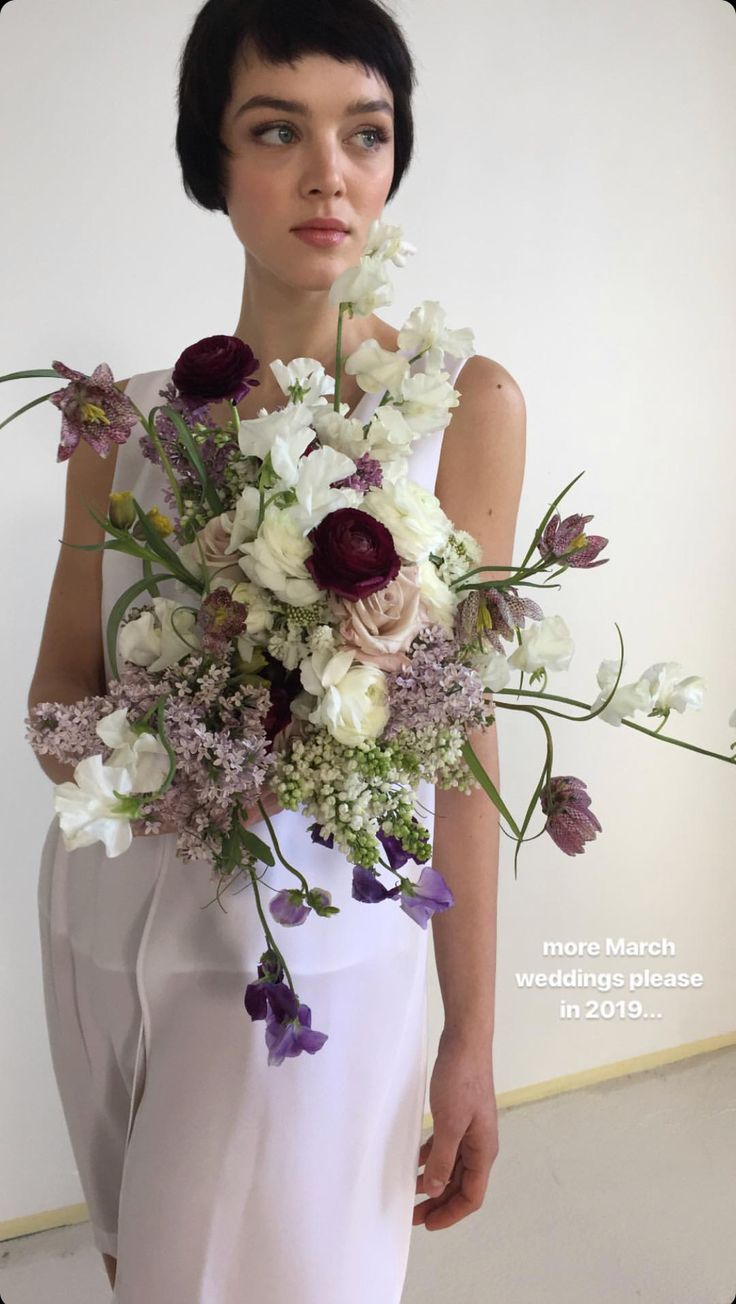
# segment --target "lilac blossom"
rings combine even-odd
[[[483,682],[476,670],[461,663],[459,646],[453,636],[439,624],[427,626],[413,642],[408,652],[408,665],[386,676],[390,716],[383,735],[388,740],[402,730],[426,730],[429,725],[436,729],[453,725],[461,725],[468,729],[485,721],[485,700]]]
[[[355,472],[348,476],[333,482],[331,488],[351,488],[363,493],[372,488],[381,488],[383,484],[383,470],[380,462],[367,452],[354,459],[356,468]]]

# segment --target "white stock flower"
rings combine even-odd
[[[370,490],[363,498],[361,509],[372,515],[386,526],[392,535],[397,553],[404,561],[417,562],[426,560],[430,553],[439,553],[447,541],[452,524],[444,512],[437,497],[422,486],[403,476],[393,484]]]
[[[519,629],[521,644],[508,658],[509,665],[516,669],[533,672],[539,669],[554,670],[565,670],[569,667],[574,650],[574,644],[564,619],[560,616],[545,617],[527,628]]]
[[[325,727],[336,740],[348,746],[356,745],[365,739],[378,737],[383,731],[389,717],[388,697],[385,672],[376,666],[360,662],[354,663],[354,651],[345,649],[333,652],[326,648],[314,653],[301,664],[301,678],[304,689],[317,698],[317,703],[307,716],[311,723]]]
[[[397,341],[399,348],[406,350],[410,357],[426,352],[426,371],[438,371],[443,365],[443,353],[457,359],[466,359],[475,353],[475,342],[473,332],[469,327],[453,332],[446,327],[446,312],[438,301],[425,300],[412,311],[398,334]]]
[[[330,446],[316,449],[307,457],[302,459],[295,487],[297,502],[290,508],[293,518],[304,535],[320,523],[328,513],[338,508],[356,505],[356,500],[362,500],[362,495],[351,488],[332,488],[331,483],[351,475],[356,471],[356,462]]]
[[[123,659],[134,664],[145,667],[152,672],[160,671],[178,663],[185,657],[201,649],[201,640],[195,628],[197,613],[180,604],[177,600],[158,596],[153,598],[153,612],[149,609],[120,627],[118,634],[118,650]]]
[[[626,684],[620,682],[610,702],[596,717],[607,723],[619,727],[623,719],[639,711],[649,711],[651,703],[651,690],[649,682],[642,676],[638,681]],[[591,705],[595,711],[608,696],[617,676],[618,662],[612,659],[601,661],[596,677],[601,691]]]
[[[130,769],[125,766],[110,766],[103,763],[100,753],[85,758],[74,767],[74,781],[68,781],[54,787],[54,808],[58,815],[65,849],[72,851],[102,840],[108,857],[117,857],[128,849],[132,841],[130,818],[115,793],[131,794],[133,781]]]
[[[370,314],[380,307],[390,304],[393,298],[393,287],[387,275],[384,260],[364,255],[357,266],[349,267],[335,279],[329,291],[329,303],[333,305],[350,304],[351,315],[365,316]]]
[[[363,391],[370,393],[382,393],[387,390],[393,396],[397,397],[401,394],[402,386],[409,373],[409,363],[407,358],[397,351],[383,349],[375,338],[370,338],[361,342],[358,348],[346,358],[344,367],[347,374],[356,376],[358,384]]]
[[[438,567],[438,572],[448,585],[453,584],[460,576],[482,564],[483,557],[481,547],[477,540],[468,532],[454,527],[443,552],[441,561]]]
[[[304,536],[292,507],[281,509],[272,505],[267,508],[257,538],[241,546],[240,565],[251,580],[267,589],[282,601],[294,605],[311,605],[323,595],[312,579],[304,563],[312,551],[312,543]]]
[[[682,714],[689,707],[695,710],[702,709],[705,689],[705,682],[702,677],[693,675],[682,678],[683,667],[676,661],[654,663],[643,672],[642,678],[649,683],[651,692],[651,707],[666,710],[676,710]]]
[[[439,623],[452,633],[454,626],[454,615],[460,596],[455,594],[439,576],[436,566],[429,559],[418,564],[418,581],[422,598],[430,620]]]

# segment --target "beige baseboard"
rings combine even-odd
[[[499,1110],[504,1110],[596,1084],[712,1052],[736,1044],[736,1031],[596,1067],[529,1085],[496,1095]],[[88,1220],[88,1210],[85,1202],[0,1222],[0,1243],[46,1230],[79,1224]],[[430,1131],[432,1127],[431,1112],[423,1117],[423,1131]]]

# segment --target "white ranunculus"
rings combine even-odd
[[[349,488],[331,488],[332,482],[352,475],[357,470],[355,461],[341,452],[327,446],[315,450],[301,462],[295,488],[297,502],[291,509],[293,517],[304,535],[320,523],[327,514],[338,508],[355,505],[355,499],[362,500],[362,494]]]
[[[401,478],[393,484],[384,485],[379,489],[372,489],[364,496],[361,508],[383,523],[391,532],[397,553],[404,561],[417,562],[426,560],[430,553],[440,553],[452,528],[452,523],[444,512],[436,496],[417,483],[407,478]]]
[[[289,364],[284,364],[281,359],[277,359],[268,364],[282,391],[292,402],[301,402],[312,408],[323,406],[326,401],[326,396],[334,393],[334,380],[325,370],[322,364],[316,359],[309,357],[294,358]],[[292,395],[298,385],[301,398],[294,399]]]
[[[534,623],[528,628],[519,629],[521,644],[508,658],[510,666],[531,673],[538,669],[557,670],[565,670],[569,667],[574,650],[574,644],[564,619],[560,616],[551,616]]]
[[[624,718],[631,716],[637,711],[649,712],[651,705],[651,689],[648,681],[642,676],[638,681],[627,683],[620,682],[609,704],[595,717],[618,728]],[[601,704],[608,696],[618,674],[618,662],[612,659],[601,661],[596,678],[601,691],[592,704],[592,709],[597,711]]]
[[[294,605],[311,605],[322,596],[321,591],[312,579],[304,563],[312,551],[312,544],[304,535],[292,508],[280,509],[273,505],[267,507],[257,538],[241,546],[240,564],[248,578],[267,589],[282,601]]]
[[[316,652],[302,662],[301,678],[305,691],[318,698],[316,704],[308,716],[309,722],[325,727],[332,736],[347,746],[353,746],[365,739],[378,737],[382,733],[389,718],[388,697],[385,672],[376,666],[354,661],[354,651],[345,649],[334,652],[325,649]]]
[[[430,620],[439,623],[451,633],[454,627],[454,617],[460,596],[455,594],[439,576],[436,566],[429,559],[418,564],[418,581],[423,601]]]
[[[469,327],[454,332],[447,328],[445,311],[439,301],[425,300],[412,311],[398,334],[397,345],[412,357],[427,352],[426,370],[435,372],[442,368],[445,353],[458,360],[468,358],[475,353],[474,335]]]
[[[128,850],[132,841],[130,815],[123,814],[124,808],[115,793],[130,794],[133,790],[132,774],[129,767],[104,765],[101,753],[80,760],[74,770],[74,780],[54,786],[54,808],[58,815],[65,848],[70,852],[102,840],[108,857],[116,857]]]
[[[113,751],[105,765],[112,768],[123,766],[130,771],[132,778],[131,793],[150,793],[161,787],[169,771],[169,757],[159,737],[148,731],[138,732],[128,724],[128,707],[118,709],[101,718],[96,725],[96,733]]]
[[[393,287],[388,277],[385,263],[382,259],[369,256],[362,256],[358,265],[349,267],[335,279],[329,291],[329,303],[333,305],[344,303],[350,303],[352,315],[367,316],[380,307],[388,305],[393,301]]]
[[[370,338],[363,341],[355,351],[347,357],[344,364],[346,373],[355,376],[361,389],[368,393],[383,393],[387,390],[392,396],[397,397],[401,394],[402,386],[409,374],[409,360],[399,352],[382,348],[376,339]]]
[[[121,626],[118,633],[118,652],[123,659],[137,665],[144,666],[152,672],[163,670],[178,663],[185,657],[201,649],[201,640],[194,627],[198,613],[190,610],[173,598],[153,597],[153,613],[148,609],[138,617]]]
[[[699,676],[682,677],[683,668],[678,662],[670,661],[653,664],[644,671],[642,677],[650,684],[651,694],[651,706],[683,713],[689,707],[695,710],[702,709],[705,689],[705,680]]]
[[[235,506],[232,523],[228,517],[221,517],[221,521],[225,530],[230,536],[230,541],[225,550],[226,555],[236,552],[243,542],[252,540],[256,536],[260,503],[260,496],[256,485],[245,485],[242,490]]]

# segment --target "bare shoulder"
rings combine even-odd
[[[496,360],[477,354],[464,363],[454,385],[460,397],[457,407],[451,410],[451,420],[444,434],[435,491],[445,512],[459,528],[465,528],[479,540],[486,555],[504,564],[511,551],[524,475],[526,452],[526,405],[521,387],[509,370]]]

